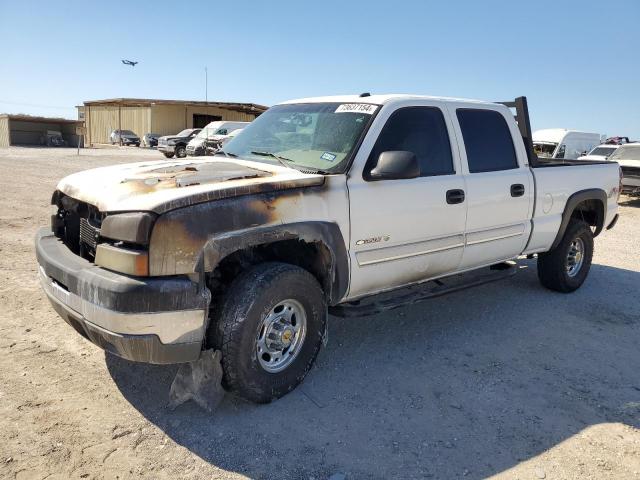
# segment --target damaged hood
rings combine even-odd
[[[306,174],[294,169],[264,163],[233,159],[209,158],[202,160],[184,160],[143,162],[91,169],[65,177],[58,184],[58,190],[71,197],[95,206],[102,212],[135,211],[152,211],[158,213],[203,202],[236,196],[294,188],[322,185],[325,179],[322,175]]]

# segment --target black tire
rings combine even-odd
[[[311,368],[321,346],[325,332],[327,319],[327,308],[323,291],[315,278],[306,270],[290,264],[271,262],[257,265],[245,271],[234,280],[223,298],[219,309],[220,313],[211,330],[214,345],[222,351],[223,387],[248,400],[259,403],[268,403],[290,392],[302,381]],[[291,299],[295,300],[303,307],[306,318],[306,334],[297,354],[284,370],[275,373],[267,371],[258,360],[257,339],[263,320],[279,303]]]
[[[583,284],[590,270],[594,248],[593,233],[588,224],[580,220],[572,219],[569,223],[562,239],[556,247],[548,252],[539,254],[537,264],[538,278],[542,285],[552,290],[564,293],[573,292]],[[576,271],[570,274],[567,267],[567,261],[574,241],[582,242],[582,264]]]
[[[174,153],[172,152],[162,152],[165,157],[168,158],[172,158],[174,157]]]
[[[184,158],[187,156],[186,151],[186,146],[182,145],[179,145],[175,147],[175,154],[177,158]]]

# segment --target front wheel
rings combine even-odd
[[[583,284],[590,270],[594,248],[593,234],[588,224],[583,221],[572,219],[569,224],[561,241],[555,248],[548,252],[539,254],[537,263],[538,277],[542,285],[549,289],[565,293],[573,292]]]
[[[323,291],[315,278],[306,270],[290,264],[270,262],[254,266],[237,277],[225,295],[214,329],[214,344],[222,350],[223,386],[244,398],[259,403],[267,403],[284,395],[295,388],[304,378],[312,366],[323,341],[327,319],[327,308]]]
[[[177,158],[185,158],[186,156],[186,148],[184,145],[180,145],[175,147],[175,154]]]
[[[162,152],[165,157],[168,158],[172,158],[174,155],[174,153],[172,152]]]

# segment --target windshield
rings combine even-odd
[[[538,157],[549,158],[552,156],[558,144],[556,143],[547,142],[543,143],[534,143],[534,151]]]
[[[129,130],[122,130],[119,132],[123,135],[130,135],[134,136],[135,135],[134,132],[133,132]]]
[[[616,148],[608,147],[595,147],[590,153],[589,151],[589,155],[596,155],[608,157],[610,155],[616,150]]]
[[[621,160],[640,160],[640,144],[636,145],[625,145],[618,148],[608,159],[614,161]]]
[[[224,153],[263,162],[278,162],[277,157],[291,167],[324,171],[332,173],[344,172],[348,166],[350,158],[378,106],[369,104],[312,103],[310,104],[290,104],[274,106],[261,115],[225,146]]]
[[[181,137],[185,137],[190,135],[193,130],[191,129],[186,129],[181,131],[175,136]]]

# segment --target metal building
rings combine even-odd
[[[0,114],[0,147],[7,147],[11,145],[47,145],[47,134],[55,132],[59,132],[65,141],[67,146],[77,146],[80,139],[76,134],[76,127],[82,125],[81,121],[56,118],[42,117],[19,114]]]
[[[131,130],[140,137],[147,133],[156,133],[162,135],[174,134],[186,128],[200,128],[212,121],[219,120],[251,121],[268,108],[264,106],[250,103],[211,102],[191,101],[118,98],[105,100],[85,101],[83,106],[78,106],[78,117],[85,122],[86,132],[85,145],[109,143],[109,135],[114,130]]]

